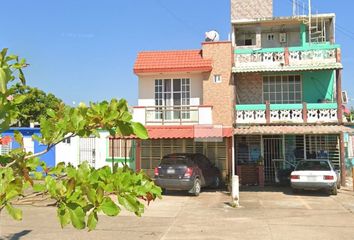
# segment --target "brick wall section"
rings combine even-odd
[[[273,17],[273,0],[231,0],[231,20],[249,19],[258,18]]]
[[[213,124],[218,124],[226,126],[232,126],[234,119],[234,103],[235,101],[234,86],[231,72],[233,55],[232,50],[232,46],[231,42],[210,42],[202,44],[203,54],[203,58],[212,59],[212,65],[213,69],[203,82],[203,105],[213,105]],[[213,83],[213,75],[222,75],[222,83]]]
[[[236,74],[235,76],[236,90],[236,94],[237,104],[261,104],[262,102],[262,75],[261,75],[257,73],[244,73],[242,74]]]

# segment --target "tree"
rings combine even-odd
[[[12,88],[14,92],[14,96],[25,95],[25,99],[18,105],[19,113],[19,117],[18,115],[16,126],[29,126],[31,122],[40,122],[41,117],[46,117],[46,109],[52,109],[57,112],[58,106],[63,101],[51,93],[47,94],[43,91],[39,89],[17,83]]]
[[[14,207],[12,203],[15,199],[29,197],[24,194],[25,189],[32,188],[35,194],[44,194],[55,200],[55,204],[57,208],[57,215],[62,228],[70,223],[77,229],[87,228],[91,230],[95,229],[98,219],[98,213],[102,212],[108,216],[117,216],[122,207],[140,216],[144,211],[144,199],[149,205],[150,201],[161,197],[161,189],[154,184],[143,172],[136,173],[127,167],[116,169],[105,167],[98,169],[91,168],[86,162],[76,168],[62,163],[58,164],[55,168],[48,170],[44,163],[39,160],[38,156],[48,151],[57,144],[67,138],[75,136],[85,137],[94,135],[99,136],[98,129],[107,130],[114,136],[118,135],[125,136],[135,135],[143,139],[147,138],[147,130],[139,123],[133,122],[125,100],[112,100],[108,102],[92,103],[88,106],[81,104],[75,108],[59,103],[57,110],[47,109],[46,114],[40,118],[41,136],[33,136],[36,140],[48,146],[44,152],[36,154],[26,153],[23,146],[23,137],[19,132],[15,132],[15,139],[21,146],[4,156],[0,156],[0,212],[4,209],[16,220],[22,220],[22,211]],[[17,118],[20,114],[19,107],[26,99],[26,95],[14,95],[14,89],[7,87],[13,82],[19,80],[23,86],[25,81],[22,69],[27,66],[26,61],[13,55],[7,56],[7,48],[0,53],[0,133],[6,130]],[[43,172],[37,172],[38,165],[42,167]]]

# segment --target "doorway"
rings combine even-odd
[[[264,156],[264,171],[265,183],[270,185],[275,183],[275,170],[273,160],[278,159],[284,159],[284,154],[283,137],[281,136],[263,136]]]

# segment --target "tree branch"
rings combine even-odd
[[[46,149],[44,151],[31,155],[25,156],[25,160],[36,157],[38,157],[50,151],[50,150],[61,142],[72,137],[74,137],[78,135],[73,133],[72,134],[68,136],[53,144],[48,145]],[[0,166],[0,168],[6,168],[10,167],[16,163],[16,160],[13,160],[13,161],[9,163],[3,167]]]

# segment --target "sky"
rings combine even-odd
[[[206,31],[217,30],[220,34],[222,40],[227,40],[230,30],[230,0],[131,0],[127,1],[109,0],[64,0],[58,1],[38,0],[32,1],[24,0],[8,1],[2,0],[2,29],[0,33],[0,48],[8,47],[10,52],[26,59],[30,65],[25,71],[28,84],[54,94],[69,104],[83,102],[107,100],[114,98],[125,98],[133,106],[137,104],[138,80],[132,69],[138,52],[144,50],[159,50],[200,49]],[[336,13],[337,20],[336,42],[342,46],[342,59],[344,67],[343,76],[343,90],[347,90],[354,106],[354,87],[352,83],[354,56],[354,31],[351,19],[354,0],[312,0],[313,13]],[[274,0],[274,16],[288,16],[292,14],[292,7],[291,0]]]

